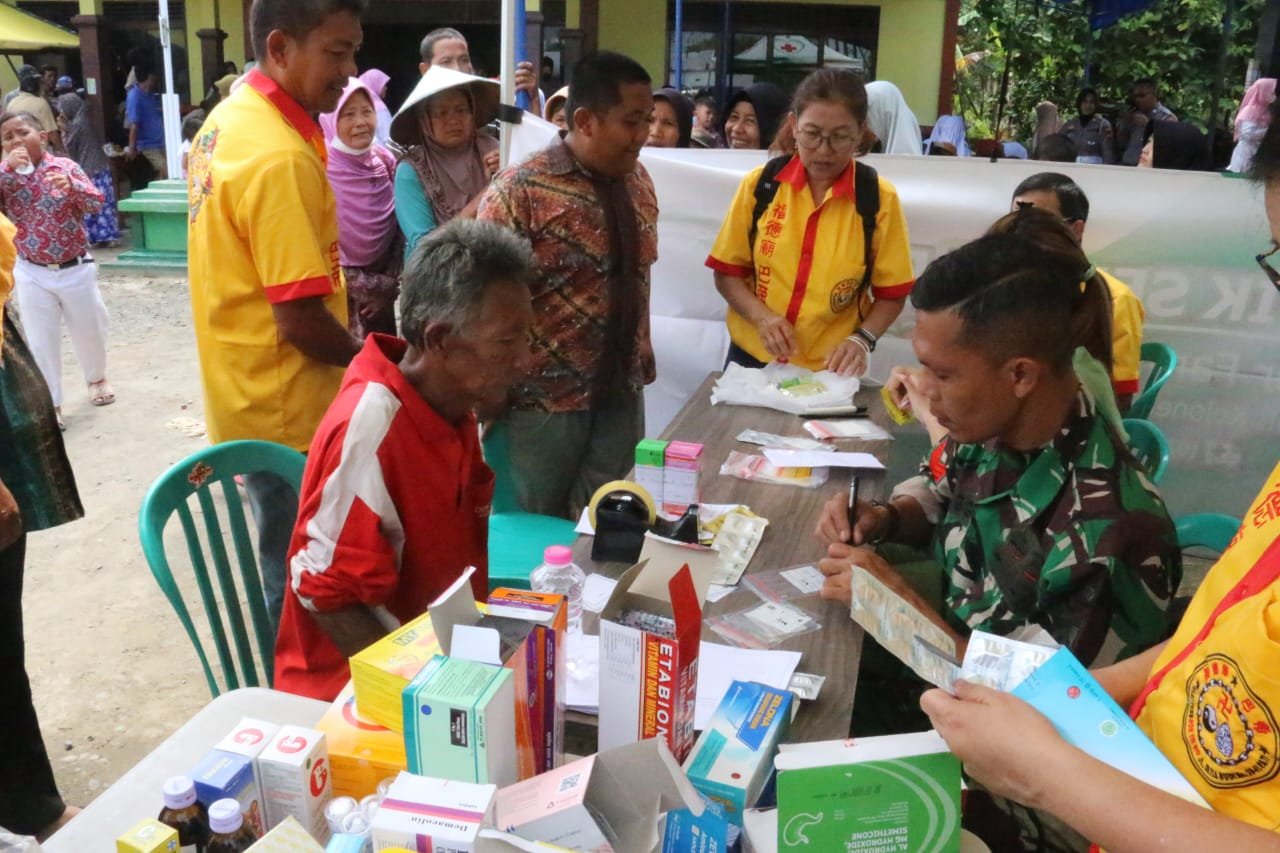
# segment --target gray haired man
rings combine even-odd
[[[508,389],[530,369],[529,335],[533,320],[528,282],[533,274],[529,243],[511,232],[491,223],[457,218],[420,241],[405,272],[401,292],[401,326],[405,340],[372,334],[348,369],[339,394],[323,418],[310,449],[290,551],[291,592],[286,599],[276,647],[275,688],[331,701],[349,678],[347,657],[419,614],[470,565],[479,569],[471,579],[478,599],[487,596],[487,525],[495,478],[480,454],[476,414],[497,411],[506,403]]]

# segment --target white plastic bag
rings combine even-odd
[[[774,362],[763,368],[747,368],[737,364],[729,364],[712,389],[711,404],[722,404],[764,407],[798,415],[852,405],[853,396],[861,386],[857,377],[843,377],[831,371],[811,371],[800,367]]]

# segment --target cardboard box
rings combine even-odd
[[[684,775],[665,742],[652,738],[581,759],[498,791],[494,822],[505,831],[526,839],[575,850],[610,851],[643,853],[657,849],[660,842],[659,818],[665,813],[685,808],[700,815],[705,804]]]
[[[467,853],[476,849],[477,836],[482,827],[490,824],[496,786],[489,784],[475,784],[400,773],[372,818],[372,844],[374,852],[400,847],[412,850],[447,851],[451,853]]]
[[[402,701],[400,696],[407,685],[433,657],[441,652],[429,614],[423,614],[353,656],[349,660],[355,699],[363,715],[380,725],[397,732],[403,732]]]
[[[782,746],[777,758],[778,850],[933,850],[954,853],[960,849],[960,763],[936,732],[928,732]]]
[[[301,824],[292,817],[288,817],[249,847],[247,853],[325,853],[325,848],[314,839]]]
[[[527,641],[521,661],[514,669],[516,680],[516,708],[525,708],[532,737],[532,751],[520,748],[520,778],[527,778],[560,765],[564,759],[564,721],[568,676],[566,665],[567,599],[560,595],[505,588],[498,588],[491,593],[488,602],[490,615],[529,620],[535,624],[534,631]]]
[[[677,759],[683,761],[693,745],[697,663],[702,625],[700,601],[688,564],[676,568],[663,562],[643,561],[623,574],[601,613],[599,648],[599,748],[604,750],[654,736],[664,739]],[[653,614],[674,619],[674,630],[669,636],[620,623],[625,611]]]
[[[292,816],[318,841],[327,842],[330,832],[324,813],[325,808],[332,798],[332,783],[325,736],[322,732],[298,726],[283,726],[260,755],[257,763],[269,827],[274,827]]]
[[[147,819],[140,822],[116,840],[116,853],[178,853],[179,836],[177,830],[154,819]]]
[[[475,569],[468,568],[428,609],[445,655],[451,658],[507,667],[514,675],[513,714],[518,779],[530,777],[563,759],[563,707],[567,673],[555,650],[562,646],[568,612],[563,597],[515,590],[495,591],[490,604],[478,605],[473,595],[469,577]]]
[[[662,849],[663,853],[724,853],[729,849],[730,821],[724,808],[719,802],[704,799],[704,810],[700,816],[687,808],[669,812],[666,817]]]
[[[363,716],[355,701],[353,685],[349,682],[314,728],[325,734],[331,770],[333,797],[350,796],[358,800],[376,791],[377,784],[384,779],[395,776],[407,768],[404,736]]]
[[[695,788],[706,797],[723,805],[730,821],[741,826],[744,811],[755,804],[773,769],[773,760],[780,742],[785,739],[789,731],[794,694],[756,683],[735,680],[721,701],[685,763],[684,768]]]
[[[664,458],[663,497],[661,505],[666,513],[679,515],[684,512],[690,504],[700,503],[699,475],[703,445],[698,443],[674,441],[668,443]]]
[[[257,779],[259,775],[256,764],[257,758],[269,741],[280,730],[277,724],[250,718],[242,718],[235,728],[215,746],[215,749],[242,756],[253,762],[254,770],[253,789],[254,805],[249,809],[241,809],[246,819],[260,837],[266,833],[265,809]]]
[[[664,499],[665,456],[669,442],[655,439],[645,439],[636,444],[635,453],[634,481],[649,492],[655,503],[655,507],[662,507]]]
[[[457,658],[437,656],[407,688],[404,694],[405,733],[408,766],[411,773],[471,783],[505,785],[515,782],[518,777],[515,737],[514,681],[511,669]]]
[[[238,800],[245,819],[255,826],[267,826],[268,821],[259,784],[255,775],[254,763],[251,758],[214,748],[196,766],[190,774],[195,784],[199,802],[207,808],[219,799],[228,798]]]

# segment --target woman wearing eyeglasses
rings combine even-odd
[[[777,360],[816,370],[829,369],[844,375],[862,375],[877,341],[899,314],[914,283],[906,223],[895,188],[871,171],[855,170],[853,152],[867,118],[867,97],[863,83],[854,72],[822,68],[808,76],[797,89],[788,121],[793,125],[797,152],[750,171],[741,182],[706,264],[714,271],[715,286],[728,303],[729,361],[755,368]],[[857,200],[857,179],[878,181],[875,193],[863,188],[861,204]],[[869,254],[862,210],[874,211]]]

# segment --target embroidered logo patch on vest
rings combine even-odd
[[[1270,708],[1251,690],[1234,660],[1222,654],[1211,654],[1193,671],[1187,682],[1187,700],[1182,733],[1190,760],[1205,781],[1215,788],[1235,788],[1253,785],[1272,779],[1277,773],[1277,737],[1275,720]]]

